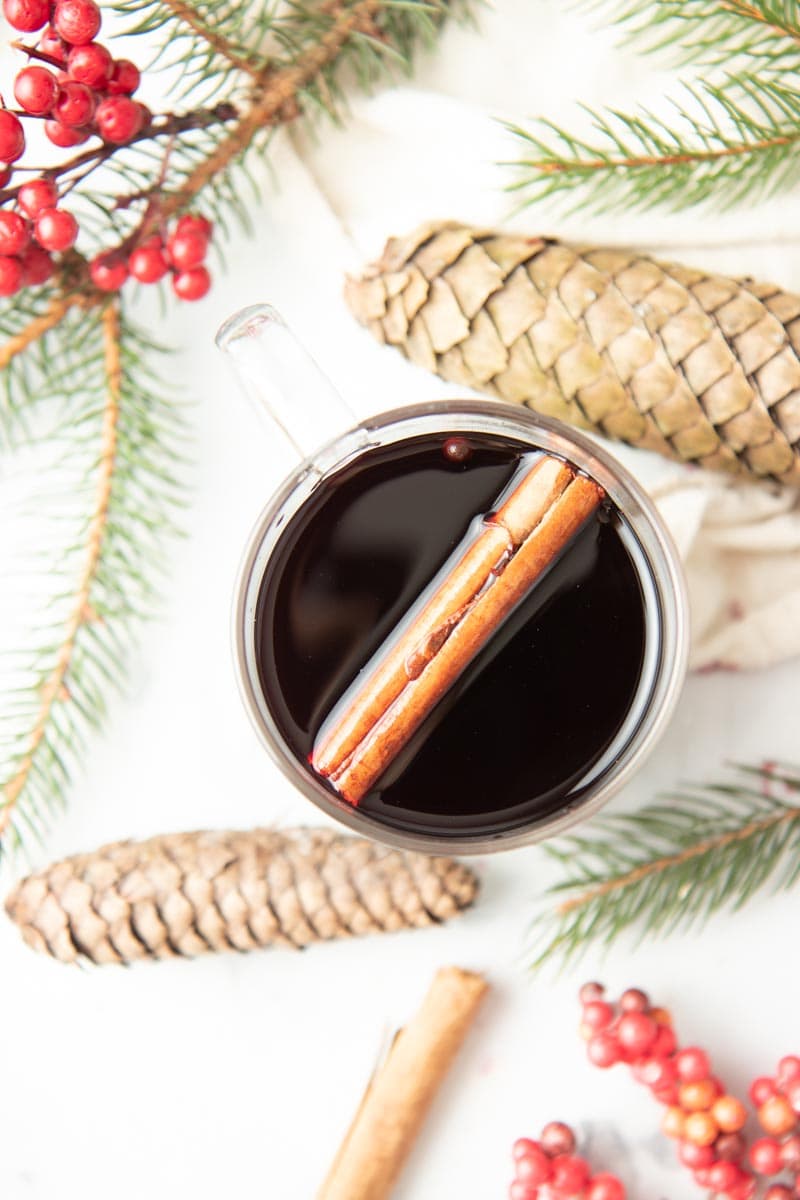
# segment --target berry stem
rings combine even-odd
[[[29,59],[33,59],[51,66],[57,70],[63,70],[64,63],[53,56],[29,46],[20,40],[14,40],[10,42],[10,47],[19,51],[27,55]]]

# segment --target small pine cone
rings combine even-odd
[[[655,262],[634,251],[573,246],[550,239],[476,230],[449,222],[423,226],[406,239],[390,239],[381,259],[357,279],[348,280],[345,295],[352,312],[381,341],[397,346],[408,358],[451,380],[590,430],[699,465],[800,486],[800,298],[771,285],[710,275],[700,270]]]
[[[68,963],[85,957],[96,963],[126,963],[139,959],[197,955],[210,951],[245,950],[274,945],[302,948],[313,942],[347,936],[424,927],[447,920],[472,903],[479,887],[472,871],[453,859],[393,850],[364,839],[345,836],[327,830],[299,828],[285,831],[195,832],[108,844],[94,853],[72,856],[20,881],[6,900],[6,911],[31,946]]]

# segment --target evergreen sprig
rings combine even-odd
[[[153,358],[158,353],[148,332],[134,329],[120,304],[94,289],[89,277],[89,259],[71,251],[52,285],[27,290],[0,305],[0,429],[8,442],[35,436],[30,418],[41,399],[62,397],[68,467],[76,472],[72,500],[83,508],[73,514],[70,539],[57,566],[45,564],[58,592],[46,604],[26,649],[0,667],[15,681],[0,705],[0,848],[42,831],[52,808],[61,802],[87,730],[102,719],[108,690],[123,674],[132,625],[149,613],[159,560],[180,499],[176,468],[181,423],[173,399],[164,394]],[[249,203],[259,199],[248,165],[267,151],[275,128],[302,117],[345,118],[348,85],[368,88],[410,68],[415,48],[431,44],[446,18],[468,15],[471,0],[291,0],[285,4],[259,0],[245,12],[234,0],[117,0],[131,33],[157,32],[164,49],[158,63],[175,71],[179,111],[157,115],[129,146],[83,149],[47,173],[65,186],[92,250],[129,250],[185,208],[201,208],[224,233],[232,217],[247,223]],[[16,188],[0,189],[0,205],[13,202]]]
[[[790,72],[800,67],[800,3],[795,0],[691,0],[591,0],[583,6],[604,12],[624,30],[626,42],[639,46],[647,52],[665,52],[671,61],[682,63],[700,62],[707,66],[728,66],[736,58],[757,59],[760,72]]]
[[[711,205],[721,211],[792,187],[800,176],[800,8],[799,0],[719,0],[711,5],[695,0],[645,0],[608,3],[602,0],[599,8],[612,11],[632,41],[651,51],[672,50],[682,61],[694,61],[703,68],[701,80],[684,84],[668,118],[643,108],[630,112],[584,108],[595,134],[584,138],[542,118],[531,127],[509,126],[525,147],[521,156],[511,164],[515,174],[509,189],[520,192],[523,204],[556,197],[571,213],[585,207],[600,212],[616,209],[682,209],[691,205]]]
[[[592,946],[608,947],[624,934],[632,933],[640,940],[698,926],[722,909],[739,909],[759,891],[770,886],[775,891],[791,887],[800,877],[800,767],[767,763],[759,767],[741,767],[732,782],[683,789],[630,813],[614,815],[592,822],[585,833],[545,845],[545,852],[563,867],[564,877],[545,894],[546,907],[534,924],[534,965],[553,960],[566,964]]]

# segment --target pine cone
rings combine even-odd
[[[382,258],[359,279],[348,280],[344,294],[355,316],[381,341],[397,346],[412,360],[451,380],[613,438],[696,464],[800,485],[800,298],[769,285],[711,275],[698,270],[655,262],[634,251],[573,246],[549,239],[477,230],[450,223],[423,226],[408,238],[389,240]]]
[[[6,900],[6,911],[31,946],[68,963],[84,957],[98,963],[197,955],[210,951],[245,950],[272,945],[302,948],[315,941],[432,925],[450,918],[473,902],[479,886],[471,870],[451,859],[397,851],[360,838],[339,835],[329,830],[301,828],[279,832],[263,829],[246,832],[194,832],[109,844],[93,853],[70,857],[20,881]]]

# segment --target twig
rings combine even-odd
[[[542,160],[523,160],[522,165],[530,167],[544,174],[555,174],[577,171],[632,169],[643,167],[666,167],[691,163],[716,161],[721,159],[784,147],[800,142],[800,130],[797,134],[785,135],[759,141],[728,146],[716,150],[683,152],[674,154],[651,156],[647,155],[618,158],[602,158],[590,160],[577,159],[560,161]]]
[[[100,560],[107,526],[116,458],[121,382],[120,328],[118,304],[111,301],[101,316],[103,333],[106,385],[106,397],[100,439],[99,469],[92,515],[88,526],[84,565],[78,583],[73,605],[53,667],[41,690],[41,704],[28,740],[28,747],[14,774],[3,788],[3,802],[0,811],[0,836],[7,829],[15,806],[26,784],[47,731],[54,705],[68,695],[67,680],[79,632],[84,625],[96,617],[89,601]],[[61,318],[62,312],[52,323]]]
[[[20,353],[49,330],[55,327],[66,315],[69,310],[76,305],[88,308],[99,302],[96,293],[82,296],[73,292],[57,296],[52,302],[46,312],[30,321],[27,326],[8,340],[0,349],[0,370],[5,369],[16,355]]]

